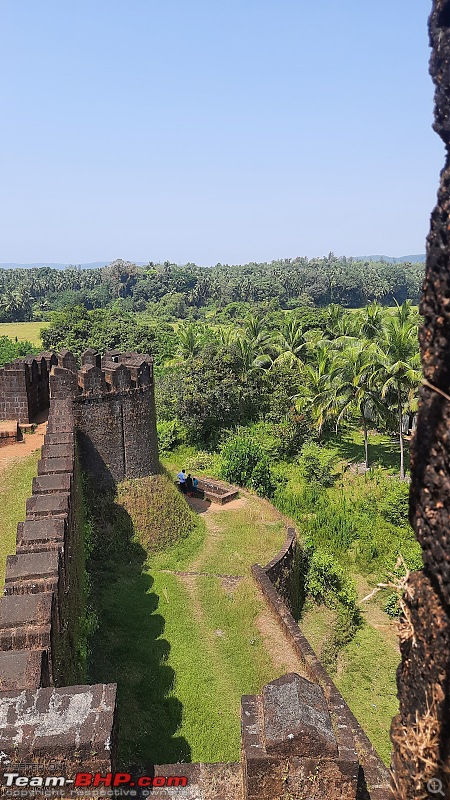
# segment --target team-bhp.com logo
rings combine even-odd
[[[62,776],[38,776],[28,777],[16,772],[10,771],[3,773],[3,787],[20,788],[50,789],[58,787],[64,787],[76,790],[78,788],[111,788],[138,787],[142,789],[147,789],[155,787],[185,787],[188,781],[186,776],[146,776],[134,777],[129,773],[77,773],[73,780]]]

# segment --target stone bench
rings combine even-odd
[[[195,497],[213,502],[222,505],[235,499],[238,495],[238,488],[226,484],[219,481],[208,478],[198,478],[198,485],[196,489],[193,493]]]

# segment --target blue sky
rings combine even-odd
[[[233,263],[329,253],[401,255],[424,252],[430,214],[435,198],[445,149],[432,129],[433,89],[428,73],[427,17],[432,4],[418,0],[321,0],[76,0],[0,0],[0,101],[1,105],[0,262],[55,261],[77,263],[106,259],[194,261],[199,264]]]

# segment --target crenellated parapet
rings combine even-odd
[[[0,420],[16,420],[22,423],[29,423],[42,411],[46,410],[49,406],[49,374],[52,367],[58,363],[58,356],[53,352],[43,352],[36,356],[30,356],[5,364],[0,370]]]
[[[74,395],[74,417],[83,468],[98,486],[111,486],[126,478],[143,477],[158,472],[158,456],[153,378],[153,361],[151,356],[132,352],[122,354],[116,351],[106,352],[102,358],[91,348],[82,354],[81,368],[77,373],[77,391]]]

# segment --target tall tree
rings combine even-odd
[[[395,406],[397,419],[400,450],[400,478],[405,478],[404,460],[403,415],[415,407],[418,385],[421,379],[420,358],[418,349],[417,328],[414,321],[410,319],[410,312],[405,302],[397,311],[395,315],[388,318],[385,324],[382,338],[378,346],[378,356],[377,379],[381,384],[381,394],[385,400]]]

